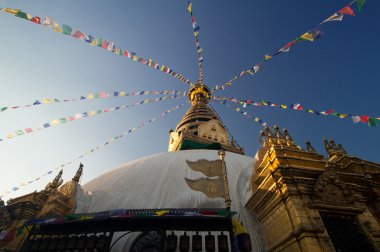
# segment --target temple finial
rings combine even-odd
[[[77,182],[78,184],[80,179],[80,178],[83,172],[83,168],[84,166],[81,162],[79,166],[79,167],[75,175],[72,180],[73,181]]]
[[[45,188],[44,191],[46,193],[52,193],[56,192],[59,186],[63,183],[63,179],[61,178],[63,173],[63,170],[61,170],[56,177],[55,177],[53,181],[48,183]]]
[[[310,141],[306,141],[305,143],[306,145],[306,149],[308,152],[317,153],[313,146],[312,146]]]

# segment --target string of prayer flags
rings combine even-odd
[[[306,109],[298,103],[291,104],[289,105],[279,104],[268,101],[260,100],[262,101],[246,100],[239,100],[235,98],[228,98],[216,96],[212,96],[212,100],[223,101],[225,102],[228,101],[233,103],[242,105],[244,108],[250,106],[265,106],[276,107],[284,109],[291,109],[300,111],[304,111],[317,116],[322,115],[328,115],[335,116],[342,119],[347,118],[351,118],[354,124],[360,122],[366,124],[371,127],[375,127],[379,123],[380,117],[377,118],[364,115],[360,116],[356,116],[349,114],[341,113],[337,112],[333,109],[329,109],[324,111],[320,111],[312,109]]]
[[[115,91],[110,94],[104,91],[93,93],[89,93],[86,95],[82,95],[78,98],[59,99],[55,98],[45,98],[37,100],[30,104],[24,105],[6,106],[0,107],[0,112],[12,110],[20,108],[25,108],[40,105],[52,104],[54,103],[69,102],[82,101],[86,100],[101,99],[113,97],[145,95],[160,95],[164,94],[175,95],[182,95],[186,96],[187,92],[179,91],[142,91],[130,92],[128,93],[124,91]]]
[[[273,58],[273,57],[283,53],[289,52],[291,47],[297,42],[308,41],[313,42],[318,39],[319,39],[324,35],[324,31],[319,27],[324,23],[332,21],[342,21],[344,15],[355,16],[355,14],[351,6],[356,2],[360,12],[366,0],[355,0],[350,3],[341,9],[319,24],[319,26],[305,33],[293,40],[289,42],[275,52],[271,55],[266,54],[263,60],[254,66],[242,72],[224,84],[222,85],[216,85],[211,91],[220,90],[224,90],[226,87],[231,86],[234,81],[240,78],[247,73],[251,75],[255,75],[261,68],[261,64]]]
[[[252,121],[261,125],[264,127],[268,126],[268,124],[259,118],[257,117],[253,117],[247,112],[243,110],[239,107],[230,106],[232,105],[226,103],[226,101],[215,100],[214,98],[215,103],[216,102],[222,104],[243,115],[244,116],[249,119],[252,119]]]
[[[200,26],[197,24],[195,16],[193,15],[192,8],[192,3],[188,1],[188,11],[191,17],[192,22],[193,32],[195,40],[195,44],[197,49],[198,61],[200,78],[198,79],[203,80],[203,58],[202,54],[203,48],[200,47],[199,40],[199,34]]]
[[[184,104],[180,104],[163,112],[157,116],[149,120],[142,123],[137,126],[125,131],[119,135],[111,138],[107,141],[102,144],[100,144],[95,147],[84,152],[77,157],[70,161],[57,166],[54,170],[50,170],[42,175],[26,182],[21,182],[19,185],[12,187],[12,189],[7,190],[0,194],[0,199],[9,194],[18,190],[22,187],[24,187],[33,183],[40,180],[41,178],[51,174],[55,171],[63,169],[67,166],[78,161],[86,156],[95,152],[101,149],[130,134],[164,117],[170,113],[184,106]]]
[[[103,109],[93,110],[81,113],[77,113],[71,116],[67,116],[59,119],[55,119],[49,122],[47,122],[39,126],[32,128],[27,128],[23,130],[17,130],[6,135],[5,138],[0,138],[0,142],[11,139],[15,137],[41,130],[47,128],[74,121],[85,118],[118,110],[126,108],[134,107],[139,105],[148,103],[162,101],[168,99],[181,98],[185,95],[174,95],[172,96],[165,96],[157,98],[151,99],[146,99],[135,103],[130,105],[125,105],[108,108]]]
[[[22,18],[51,29],[56,32],[64,34],[85,42],[90,45],[100,47],[106,50],[114,53],[120,56],[124,56],[134,61],[136,61],[155,69],[160,70],[159,64],[151,59],[145,59],[137,56],[136,53],[121,49],[115,46],[114,42],[110,42],[101,38],[95,38],[91,35],[87,35],[79,30],[73,30],[69,25],[65,24],[60,25],[50,17],[46,17],[42,25],[39,17],[34,17],[29,14],[17,9],[18,10],[7,8],[1,8],[0,10],[16,17]],[[189,85],[193,85],[190,80],[184,77],[183,75],[176,72],[170,68],[171,72],[163,72]],[[152,64],[148,64],[148,62],[152,62]]]

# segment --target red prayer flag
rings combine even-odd
[[[41,22],[39,21],[41,21],[40,17],[34,17],[29,21],[39,24],[41,24]]]
[[[339,11],[341,14],[351,15],[349,16],[355,16],[355,14],[353,10],[348,6],[346,6]]]
[[[81,32],[77,30],[76,32],[75,30],[75,32],[72,36],[78,39],[84,39],[85,37],[85,35]]]
[[[359,116],[360,119],[362,123],[367,123],[369,119],[369,116]]]

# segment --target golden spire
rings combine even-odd
[[[84,166],[81,162],[80,165],[75,175],[72,180],[73,181],[79,183],[80,178],[83,172],[83,168]]]
[[[175,131],[171,130],[170,133],[169,151],[174,151],[190,149],[216,149],[218,150],[222,148],[228,151],[242,154],[244,153],[243,149],[235,145],[230,142],[228,133],[223,123],[219,117],[215,112],[208,104],[211,98],[211,91],[200,78],[196,84],[191,87],[188,93],[188,97],[191,103],[191,106],[176,127]]]

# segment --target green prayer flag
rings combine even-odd
[[[21,18],[28,19],[27,14],[24,12],[20,11],[14,16]]]
[[[361,11],[363,4],[364,6],[365,1],[366,0],[356,0],[359,12]]]
[[[62,28],[63,34],[70,35],[71,35],[72,31],[72,28],[70,26],[63,24],[62,23]]]
[[[15,133],[19,136],[24,134],[23,130],[19,130],[15,131]]]
[[[368,121],[368,126],[373,127],[375,127],[377,124],[377,122],[375,118],[371,118],[371,116]]]
[[[98,38],[94,41],[96,41],[96,45],[99,46],[103,45],[102,44],[102,39],[100,38]]]
[[[4,111],[9,108],[7,107],[2,107],[1,110],[2,113]]]

